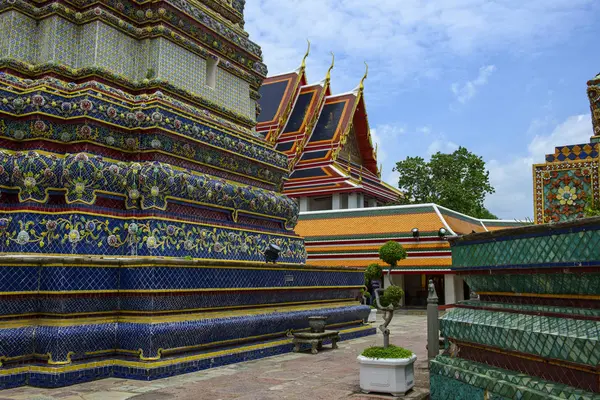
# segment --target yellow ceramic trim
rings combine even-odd
[[[91,259],[85,261],[89,263],[80,265],[75,263],[71,264],[67,262],[63,263],[53,262],[44,263],[43,265],[39,263],[28,262],[20,263],[3,263],[0,267],[22,266],[27,267],[85,267],[96,268],[100,267],[111,268],[141,268],[158,267],[181,268],[201,268],[230,269],[280,271],[290,271],[290,273],[295,271],[312,272],[333,272],[356,273],[361,271],[340,266],[336,267],[324,267],[320,269],[313,267],[294,268],[286,269],[287,264],[281,268],[263,267],[256,267],[217,265],[187,265],[185,264],[181,265],[166,263],[164,264],[158,263],[123,265],[120,263],[120,259],[147,260],[157,258],[148,256],[141,257],[131,256],[122,256],[124,257],[114,258],[116,265],[112,266],[100,263],[96,263]],[[254,261],[236,261],[236,263],[251,264],[259,264]],[[180,260],[180,258],[172,257],[163,257],[164,261],[171,260]],[[60,256],[65,256],[62,254],[45,254],[50,258]],[[114,261],[111,258],[105,257],[101,259],[109,261]],[[31,291],[29,292],[14,292],[17,293],[37,293],[37,291]],[[295,266],[303,266],[306,264],[291,264]],[[103,257],[93,255],[84,257]],[[201,259],[194,259],[194,261],[206,261]],[[306,287],[309,288],[315,288],[323,286]],[[206,260],[213,263],[216,260]],[[0,256],[1,261],[4,256]],[[355,286],[346,286],[350,288]],[[1,253],[5,255],[9,253]],[[290,287],[284,287],[289,289]]]
[[[34,313],[16,314],[0,315],[0,324],[2,319],[13,318],[18,318],[69,317],[74,317],[86,315],[111,316],[131,315],[143,315],[152,316],[169,315],[179,313],[186,313],[199,312],[213,310],[219,310],[223,311],[253,308],[271,306],[269,307],[284,306],[288,306],[306,304],[332,303],[341,302],[346,302],[354,300],[354,298],[346,298],[342,299],[332,299],[297,302],[291,302],[264,304],[214,307],[187,309],[166,310],[158,311],[143,311],[121,310],[117,312],[107,311],[92,312],[70,313],[61,314],[53,313]],[[60,292],[53,292],[59,295]]]
[[[71,351],[67,353],[67,360],[65,361],[53,361],[51,353],[47,353],[48,359],[48,364],[51,365],[62,365],[71,364],[71,357],[76,354],[75,353]]]
[[[233,288],[203,288],[181,289],[158,289],[136,290],[81,290],[59,291],[39,291],[7,292],[0,292],[0,295],[42,294],[47,295],[80,294],[113,293],[121,293],[125,294],[132,293],[146,293],[150,294],[155,293],[165,293],[218,292],[254,291],[300,290],[321,289],[344,289],[359,288],[363,285],[357,285],[355,286],[303,286],[293,287],[289,286],[279,287],[263,287]]]
[[[318,309],[335,308],[339,308],[358,305],[358,301],[348,301],[344,302],[319,304],[321,305],[276,307],[260,308],[247,310],[234,310],[218,312],[207,312],[160,316],[120,316],[98,317],[67,319],[60,317],[55,318],[47,317],[7,321],[2,324],[2,329],[15,328],[34,325],[39,326],[52,326],[56,327],[119,323],[132,323],[153,324],[168,323],[192,321],[205,319],[226,318],[253,315],[271,314],[282,312],[305,311]]]
[[[146,362],[119,360],[106,360],[58,367],[34,366],[27,366],[8,369],[0,369],[0,376],[5,375],[11,375],[24,372],[57,373],[64,373],[86,369],[97,367],[112,366],[117,366],[147,369],[168,366],[193,361],[241,353],[255,350],[259,350],[281,345],[290,344],[292,339],[286,339],[279,340],[277,341],[245,346],[233,349],[220,350],[191,356],[166,360],[151,362]],[[345,334],[372,329],[370,325],[343,330],[339,333]],[[133,352],[135,355],[139,352]]]

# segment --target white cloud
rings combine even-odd
[[[590,114],[583,114],[569,117],[563,122],[555,127],[548,135],[536,135],[531,141],[527,148],[528,152],[525,156],[513,159],[507,162],[501,162],[494,159],[487,164],[490,175],[490,182],[497,192],[486,199],[486,207],[501,218],[516,219],[533,218],[533,192],[532,169],[533,164],[544,163],[545,155],[553,153],[555,147],[563,145],[570,145],[588,143],[593,133]]]
[[[405,127],[397,125],[383,124],[384,125],[379,125],[375,128],[370,130],[373,144],[374,148],[376,146],[378,150],[377,156],[377,161],[380,163],[385,163],[388,158],[386,148],[390,143],[394,143],[400,135],[405,132]]]
[[[253,0],[246,3],[246,28],[250,33],[250,38],[262,47],[265,61],[272,74],[293,70],[297,67],[304,52],[307,37],[313,44],[308,71],[311,82],[322,79],[329,64],[329,51],[334,50],[337,60],[333,80],[336,92],[348,90],[356,85],[362,74],[364,60],[370,61],[371,69],[368,88],[382,86],[382,94],[390,89],[389,83],[410,77],[418,79],[442,76],[446,70],[456,67],[457,57],[465,57],[479,52],[499,50],[528,53],[569,37],[574,29],[592,23],[600,8],[599,2],[591,0],[505,0],[500,2],[491,0],[380,0],[366,7],[364,0]]]
[[[438,152],[445,153],[452,153],[460,147],[458,145],[452,142],[447,140],[443,137],[432,141],[427,149],[426,153],[428,157],[429,157]]]
[[[494,65],[488,65],[480,68],[478,75],[475,79],[466,82],[462,84],[458,83],[454,83],[451,85],[451,89],[457,100],[459,102],[463,104],[465,103],[476,95],[478,88],[487,84],[489,77],[495,72],[496,68]]]

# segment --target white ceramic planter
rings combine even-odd
[[[371,323],[376,321],[377,310],[375,309],[371,309],[370,314],[369,314],[367,322]]]
[[[367,393],[372,392],[389,393],[393,395],[405,395],[414,385],[414,363],[417,358],[414,354],[411,358],[395,359],[375,359],[362,356],[358,356],[358,361],[360,365],[360,387],[363,392]]]

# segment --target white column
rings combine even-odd
[[[359,193],[358,196],[358,208],[364,208],[364,195],[363,193]]]
[[[457,275],[454,276],[455,286],[456,290],[455,295],[456,302],[458,302],[464,300],[464,279],[461,277]]]
[[[332,208],[333,210],[337,210],[341,208],[341,201],[340,194],[338,193],[332,195]]]
[[[309,207],[308,208],[309,201],[308,197],[301,197],[300,200],[300,212],[307,212]]]
[[[448,305],[457,303],[459,301],[464,300],[464,282],[462,278],[453,274],[445,274],[444,278],[445,304]]]
[[[377,200],[375,199],[369,199],[368,202],[368,207],[377,207]]]
[[[348,196],[348,209],[353,209],[358,208],[358,194],[356,193],[349,193]]]

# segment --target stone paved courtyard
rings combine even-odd
[[[148,382],[122,379],[108,379],[57,389],[46,389],[23,387],[0,392],[0,400],[10,399],[17,400],[122,400],[126,399],[147,400],[196,399],[219,400],[250,400],[309,399],[314,400],[392,398],[391,396],[365,396],[359,393],[359,375],[356,357],[364,348],[374,345],[381,345],[382,337],[378,335],[340,343],[340,348],[334,351],[326,349],[317,355],[306,353],[296,354],[292,353]],[[426,368],[426,315],[396,315],[391,323],[392,343],[413,350],[418,358],[415,369],[416,387],[428,388],[428,372]]]

